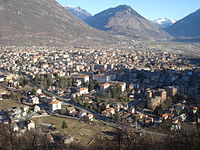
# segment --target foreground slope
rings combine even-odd
[[[90,44],[107,43],[117,40],[104,33],[93,29],[70,14],[67,10],[54,0],[1,0],[0,3],[0,45],[54,45],[52,46],[59,45],[75,45],[79,44],[80,45],[84,43],[86,45]]]
[[[108,9],[95,15],[92,17],[86,19],[85,22],[91,26],[98,29],[105,31],[109,31],[116,34],[123,35],[124,35],[131,38],[150,39],[167,39],[171,36],[155,25],[150,21],[146,19],[139,14],[135,11],[129,6],[125,5],[120,5],[120,6],[113,8]]]

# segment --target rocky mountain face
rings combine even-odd
[[[84,45],[95,44],[105,44],[110,43],[118,41],[117,40],[104,32],[99,31],[92,28],[85,23],[81,21],[73,16],[62,6],[54,0],[0,0],[0,45],[54,45],[79,45],[86,44]]]
[[[166,29],[167,32],[176,37],[200,37],[200,9],[195,12],[178,21],[174,24],[170,26],[167,28]]]
[[[154,20],[153,19],[153,23],[161,28],[166,28],[175,23],[176,21],[176,20],[168,18],[159,18]]]
[[[148,20],[143,17],[135,11],[129,6],[125,5],[120,5],[120,6],[113,8],[108,9],[93,16],[86,19],[85,22],[91,26],[100,30],[107,31],[111,32],[112,33],[120,35],[124,35],[130,38],[143,39],[167,39],[171,37],[171,36]]]
[[[84,9],[83,9],[80,7],[74,7],[67,5],[65,6],[64,6],[68,11],[69,12],[74,16],[80,19],[81,20],[83,20],[88,19],[86,18],[93,16],[91,14]]]

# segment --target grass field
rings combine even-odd
[[[8,99],[3,99],[5,100],[1,100],[0,103],[0,109],[9,109],[11,107],[16,107],[20,106],[20,104],[14,100]]]
[[[100,124],[90,124],[86,122],[81,122],[78,120],[62,118],[50,116],[48,117],[39,118],[35,118],[31,119],[33,120],[37,123],[41,123],[41,122],[45,123],[49,123],[54,124],[59,131],[63,131],[63,130],[68,133],[71,134],[76,142],[80,142],[82,144],[87,145],[99,134],[101,134],[105,136],[109,137],[109,135],[105,135],[106,131],[110,132],[114,130],[112,127],[105,126]],[[67,123],[68,127],[67,129],[62,129],[61,127],[64,120]]]

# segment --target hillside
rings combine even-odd
[[[195,12],[178,21],[174,24],[170,26],[166,29],[167,32],[176,37],[200,37],[200,9]]]
[[[1,0],[0,3],[0,45],[44,45],[59,46],[72,45],[76,45],[105,44],[116,42],[117,40],[111,36],[104,33],[96,30],[90,27],[86,24],[82,22],[78,19],[71,15],[67,10],[54,0]]]
[[[120,5],[120,6],[113,8],[108,9],[93,16],[85,20],[85,22],[91,26],[100,30],[107,31],[117,34],[122,35],[124,35],[130,38],[143,39],[166,39],[170,38],[170,35],[155,25],[150,21],[146,19],[139,14],[135,11],[129,6],[125,5]]]

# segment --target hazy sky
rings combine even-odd
[[[135,10],[143,16],[147,18],[152,20],[154,19],[166,17],[178,20],[195,11],[200,8],[200,0],[56,0],[59,2],[63,5],[65,4],[73,6],[79,6],[85,9],[90,13],[93,15],[102,11],[108,8],[113,7],[124,4],[129,5]]]

